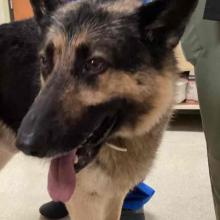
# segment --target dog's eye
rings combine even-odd
[[[40,59],[41,67],[44,68],[46,67],[48,62],[46,56],[42,55],[41,54]]]
[[[40,55],[40,59],[41,71],[44,78],[46,79],[51,72],[53,68],[53,64],[54,50],[54,45],[51,43],[46,47],[45,52]]]
[[[107,69],[108,68],[108,64],[104,59],[100,58],[93,58],[89,60],[85,63],[84,67],[83,72],[88,73],[94,75],[100,74],[104,73]]]
[[[49,60],[45,55],[41,55],[40,58],[41,73],[42,73],[44,79],[46,79],[50,74],[52,70],[52,62],[49,57]]]
[[[40,62],[42,77],[43,75],[44,80],[48,77],[49,73],[49,67],[48,60],[45,55],[41,55],[40,58]]]

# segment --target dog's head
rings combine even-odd
[[[18,132],[17,144],[18,148],[30,155],[41,157],[48,157],[55,156],[75,150],[80,158],[76,168],[80,169],[87,165],[96,155],[100,147],[105,141],[115,137],[131,138],[135,136],[142,135],[150,130],[169,109],[173,101],[173,77],[176,72],[173,49],[177,44],[183,32],[192,10],[196,4],[196,0],[157,0],[144,6],[138,1],[93,0],[64,3],[58,0],[32,0],[32,5],[42,38],[40,51],[42,88],[34,103],[25,117]]]

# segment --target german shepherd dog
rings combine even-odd
[[[48,180],[48,190],[53,200],[65,202],[72,219],[77,220],[119,220],[122,205],[126,192],[144,179],[150,168],[171,114],[174,101],[175,83],[178,73],[175,57],[173,51],[179,40],[197,2],[196,0],[156,0],[146,5],[138,0],[91,0],[65,3],[59,0],[30,0],[36,18],[0,26],[0,117],[2,121],[0,135],[2,139],[0,145],[5,146],[9,143],[13,152],[14,141],[13,134],[17,133],[16,145],[18,149],[29,155],[42,158],[51,158]]]

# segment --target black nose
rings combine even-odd
[[[39,129],[39,128],[36,115],[32,112],[29,112],[29,114],[27,114],[23,120],[18,132],[16,143],[17,148],[25,153],[25,154],[37,157],[45,157],[47,153],[46,151],[46,147],[45,138],[41,135],[40,131],[44,129]]]
[[[44,157],[46,156],[46,152],[43,147],[37,144],[36,143],[35,138],[33,134],[34,133],[29,133],[31,134],[22,134],[17,137],[16,145],[18,149],[22,151],[26,154],[31,156],[40,157]]]

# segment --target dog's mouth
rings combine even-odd
[[[116,126],[117,122],[117,115],[112,117],[107,117],[92,130],[89,134],[82,142],[79,146],[72,151],[65,154],[52,159],[49,170],[48,179],[48,191],[51,197],[54,201],[58,201],[65,202],[69,201],[74,192],[76,181],[76,173],[87,166],[96,156],[100,149],[103,144],[113,131]]]

